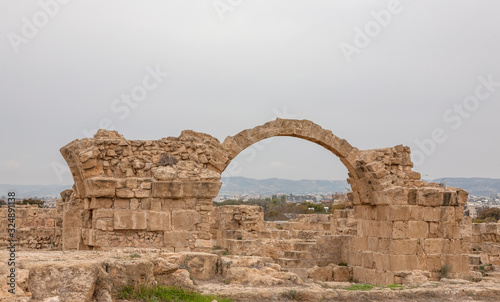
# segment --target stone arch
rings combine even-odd
[[[222,165],[213,162],[213,166],[221,173],[225,170],[232,160],[241,152],[253,144],[265,139],[278,136],[284,136],[300,138],[318,144],[336,155],[348,170],[348,182],[351,186],[352,190],[352,194],[351,198],[357,201],[356,203],[361,202],[370,196],[366,183],[360,180],[370,178],[358,165],[358,159],[360,156],[360,151],[356,148],[352,146],[344,139],[339,138],[330,131],[308,120],[297,120],[281,119],[279,118],[275,120],[253,128],[244,130],[233,136],[227,137],[221,145],[221,153],[226,154],[228,158]]]

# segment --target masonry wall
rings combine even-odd
[[[178,138],[169,138],[156,141],[128,141],[115,132],[100,131],[93,139],[86,139],[73,142],[61,150],[69,164],[75,180],[74,190],[65,204],[63,249],[104,249],[116,247],[160,247],[170,251],[208,251],[213,246],[211,228],[213,223],[212,212],[212,200],[217,194],[220,187],[220,174],[207,169],[207,150],[211,148],[212,137],[187,131]]]
[[[480,259],[482,264],[500,265],[500,223],[480,223],[478,224],[472,224],[472,251],[476,254],[480,255]]]
[[[22,248],[37,249],[61,249],[62,221],[62,216],[58,215],[58,209],[54,208],[40,208],[35,205],[18,205],[15,209],[16,218],[15,223],[17,246]],[[4,247],[8,246],[9,233],[7,232],[8,224],[8,207],[3,205],[0,209],[0,246]]]
[[[295,247],[293,240],[314,240],[325,247],[316,252],[333,248],[341,250],[329,256],[333,259],[339,255],[352,267],[354,280],[363,282],[394,283],[394,275],[400,271],[427,270],[434,279],[443,265],[452,264],[451,276],[460,276],[468,272],[468,257],[460,243],[461,237],[460,229],[467,192],[422,181],[418,172],[413,171],[409,147],[400,146],[371,150],[359,150],[311,121],[278,119],[226,138],[222,144],[210,135],[184,130],[179,137],[169,137],[154,141],[127,140],[114,131],[99,130],[95,137],[74,141],[60,150],[68,163],[75,182],[74,188],[64,205],[63,226],[63,249],[104,249],[122,246],[147,247],[161,247],[170,251],[209,251],[214,245],[219,243],[233,251],[243,253],[281,253],[284,248]],[[348,205],[354,210],[344,212],[334,224],[331,216],[305,216],[284,224],[279,228],[265,230],[260,212],[242,208],[213,209],[212,200],[219,193],[221,174],[235,157],[244,149],[261,140],[277,136],[292,136],[313,142],[331,151],[348,169],[348,181],[352,189]],[[283,246],[270,249],[261,241],[277,237]],[[289,255],[296,254],[294,250],[287,250]]]

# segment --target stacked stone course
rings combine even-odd
[[[62,218],[60,209],[48,208],[40,208],[36,205],[16,205],[15,210],[16,217],[15,222],[15,234],[17,241],[15,245],[22,248],[37,249],[59,249],[61,246],[62,224]],[[10,223],[8,215],[9,212],[7,206],[0,207],[0,246],[7,247],[9,238],[8,227]]]
[[[353,268],[353,278],[358,281],[390,284],[406,271],[420,270],[428,272],[435,279],[443,266],[450,264],[452,277],[465,276],[469,270],[466,246],[460,243],[470,241],[470,237],[464,238],[460,230],[467,193],[461,189],[445,187],[420,180],[420,174],[413,171],[409,147],[400,146],[371,150],[359,150],[332,133],[309,121],[279,119],[226,138],[222,144],[212,136],[192,131],[183,131],[180,136],[151,141],[127,140],[114,131],[99,130],[95,137],[74,141],[60,150],[68,163],[75,182],[73,193],[66,193],[63,222],[63,249],[101,249],[130,246],[141,247],[160,247],[170,251],[208,251],[216,244],[237,253],[272,253],[269,243],[275,241],[274,252],[278,256],[291,256],[282,258],[283,263],[311,263],[310,253],[319,253],[327,249],[339,251],[334,255],[319,258],[345,262]],[[211,200],[219,194],[221,174],[233,159],[244,149],[261,140],[277,136],[289,136],[308,140],[325,148],[338,157],[348,170],[348,182],[352,189],[347,206],[351,208],[333,215],[300,217],[277,228],[265,229],[273,224],[264,223],[261,210],[242,207],[213,208]],[[305,259],[289,258],[299,255]],[[300,240],[309,242],[304,246]]]

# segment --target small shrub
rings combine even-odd
[[[385,287],[388,288],[392,290],[400,290],[405,288],[402,285],[398,284],[392,284]]]
[[[368,291],[374,288],[375,287],[369,284],[354,284],[344,289],[349,290],[353,290]]]
[[[337,265],[339,266],[343,266],[347,267],[348,266],[347,263],[343,262],[341,262]]]
[[[231,302],[233,300],[212,295],[204,295],[197,291],[187,290],[177,287],[167,287],[160,285],[159,286],[150,288],[146,287],[143,287],[137,290],[130,286],[125,287],[119,290],[118,297],[119,299],[136,300],[151,302],[161,301],[188,302],[209,302],[216,300],[219,302]]]
[[[132,254],[128,256],[131,258],[141,258],[141,255],[134,253],[136,254]]]
[[[298,292],[295,290],[290,290],[290,291],[282,293],[282,297],[290,300],[297,300],[298,298]]]
[[[451,270],[451,265],[447,263],[443,265],[442,266],[440,270],[440,279],[443,278],[448,278],[448,275]]]

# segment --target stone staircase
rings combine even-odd
[[[281,266],[283,271],[288,272],[292,272],[298,275],[301,279],[305,280],[308,276],[308,269],[312,267],[317,264],[317,260],[311,251],[313,247],[317,245],[317,240],[313,239],[308,239],[293,244],[293,250],[288,250],[284,252],[284,257],[274,258],[275,263]]]
[[[471,271],[475,271],[481,273],[483,277],[491,277],[496,279],[500,279],[500,265],[484,264],[481,262],[481,258],[480,255],[474,254],[473,255],[469,255],[469,266]]]

